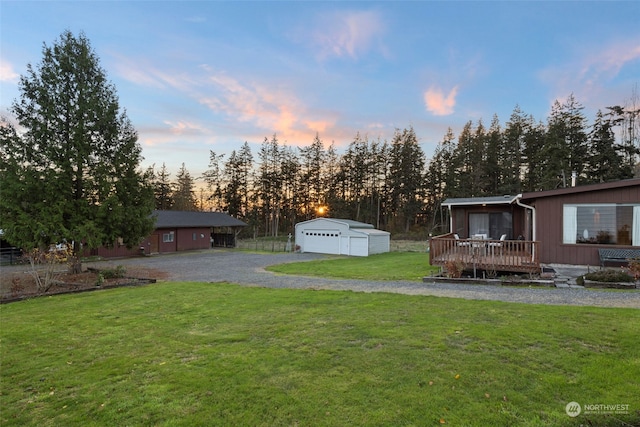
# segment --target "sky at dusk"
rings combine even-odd
[[[326,148],[332,141],[340,153],[359,133],[373,140],[391,140],[394,130],[412,126],[428,159],[450,127],[457,136],[466,122],[481,120],[488,127],[495,113],[504,127],[516,105],[539,121],[546,121],[554,100],[562,101],[571,93],[585,107],[584,114],[591,123],[597,110],[627,102],[640,82],[640,1],[545,2],[423,1],[402,2],[272,1],[44,1],[0,1],[0,114],[11,117],[8,109],[19,95],[18,82],[27,65],[41,62],[43,42],[51,46],[65,29],[85,33],[138,133],[145,165],[166,163],[173,176],[183,162],[193,177],[207,169],[210,150],[226,155],[248,141],[256,160],[261,143],[275,134],[282,144],[307,147],[318,133]]]

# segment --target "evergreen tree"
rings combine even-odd
[[[207,184],[207,188],[210,193],[209,198],[216,210],[224,211],[235,217],[246,219],[249,214],[250,182],[250,178],[252,170],[252,154],[249,146],[246,141],[239,151],[233,150],[221,169],[219,162],[223,159],[224,155],[218,155],[211,150],[210,157],[209,169],[203,174],[203,178]]]
[[[225,155],[216,153],[212,150],[210,150],[208,169],[202,174],[202,178],[206,184],[206,188],[208,193],[207,200],[209,207],[215,211],[221,211],[225,210],[223,198],[223,172],[220,163],[223,159]]]
[[[605,118],[602,112],[598,110],[594,125],[589,137],[590,156],[586,176],[586,183],[592,183],[613,181],[632,177],[632,171],[628,164],[625,164],[623,155],[618,152],[622,147],[615,143],[615,136],[613,130],[613,123]]]
[[[238,214],[242,218],[247,218],[249,214],[250,195],[251,193],[251,178],[253,167],[253,156],[249,144],[245,141],[238,153],[237,174],[236,173],[237,186],[237,190],[240,195],[240,210]]]
[[[486,196],[491,186],[491,177],[489,177],[488,167],[489,167],[487,156],[487,136],[486,129],[482,121],[483,120],[479,120],[475,130],[475,134],[472,136],[469,154],[470,165],[470,173],[472,189],[472,194],[478,197]]]
[[[504,148],[503,134],[499,122],[498,116],[494,115],[488,132],[485,138],[485,158],[483,170],[483,175],[482,179],[485,184],[482,189],[484,194],[488,196],[495,195],[502,193],[506,194],[504,182],[506,174],[503,169],[502,152]]]
[[[191,176],[184,163],[183,162],[176,176],[176,182],[174,185],[173,197],[174,201],[173,210],[184,211],[198,211],[198,205],[195,194],[195,181]]]
[[[438,230],[438,232],[443,232],[447,230],[445,218],[441,208],[441,204],[449,195],[455,183],[451,173],[455,168],[452,162],[454,156],[455,146],[454,136],[450,127],[443,140],[439,142],[429,163],[425,179],[425,200],[432,219],[431,230]]]
[[[552,189],[567,186],[572,172],[576,172],[579,177],[583,175],[583,171],[587,163],[587,145],[586,120],[582,113],[583,107],[571,95],[563,105],[556,101],[553,105],[549,122],[544,146],[542,150],[544,157],[544,172],[541,184],[542,189]]]
[[[456,187],[455,197],[463,197],[478,196],[477,189],[477,183],[474,183],[474,171],[478,165],[474,163],[474,150],[473,145],[475,141],[472,126],[472,122],[468,121],[464,126],[459,136],[455,152],[455,168],[456,178],[455,189]]]
[[[283,146],[281,151],[280,170],[280,184],[282,191],[280,215],[281,220],[280,229],[292,232],[297,221],[297,216],[300,204],[299,199],[299,190],[302,185],[300,178],[300,162],[296,151],[291,147]]]
[[[44,45],[42,62],[36,67],[27,65],[27,73],[19,78],[20,99],[13,102],[12,111],[25,133],[19,137],[12,132],[4,132],[0,143],[2,154],[0,168],[3,178],[2,196],[0,200],[0,225],[10,243],[27,249],[64,241],[73,242],[74,253],[78,256],[81,244],[91,247],[111,245],[120,240],[132,248],[153,229],[153,191],[149,183],[150,177],[138,170],[142,159],[136,132],[126,114],[120,107],[114,86],[107,81],[106,73],[100,66],[98,58],[85,35],[76,36],[66,30],[52,46]],[[81,267],[77,261],[73,267],[77,270]]]
[[[382,141],[378,140],[371,143],[370,148],[370,159],[369,176],[370,178],[367,192],[369,196],[369,214],[366,221],[372,223],[378,228],[386,228],[387,220],[385,219],[389,204],[390,196],[388,189],[388,184],[390,169],[390,146],[386,141]]]
[[[303,217],[306,220],[313,218],[317,215],[317,209],[326,205],[326,194],[323,176],[323,169],[326,159],[326,154],[324,150],[323,144],[317,133],[314,140],[310,146],[300,148],[300,183],[298,195],[301,206]]]
[[[239,154],[233,150],[224,166],[224,171],[223,173],[225,177],[223,186],[220,190],[223,201],[223,206],[222,210],[226,212],[231,216],[238,217],[242,216],[243,203],[243,199],[246,195],[246,190],[244,192],[241,171],[241,159]]]
[[[174,203],[172,192],[172,184],[170,180],[170,174],[168,171],[165,163],[164,162],[161,168],[156,174],[152,169],[151,173],[153,174],[153,184],[155,203],[155,208],[161,210],[170,210]]]
[[[281,169],[283,153],[275,133],[270,141],[265,137],[259,153],[260,162],[256,177],[256,187],[254,197],[254,203],[259,212],[264,224],[264,232],[265,236],[277,236],[279,231],[279,225],[282,195],[282,173]]]
[[[620,138],[617,151],[623,155],[623,162],[622,166],[625,172],[630,171],[630,177],[636,176],[640,176],[640,165],[639,161],[640,149],[640,102],[638,93],[636,88],[626,106],[618,106],[608,107],[609,112],[608,115],[612,127],[618,127]]]
[[[500,168],[502,175],[501,182],[497,194],[516,194],[520,193],[522,188],[521,177],[523,163],[524,159],[525,141],[527,132],[531,130],[533,119],[525,115],[518,105],[513,111],[504,131],[503,136],[503,144],[500,153]]]
[[[533,124],[533,118],[527,127],[524,136],[524,147],[522,151],[523,164],[525,172],[522,187],[522,191],[539,191],[544,189],[543,185],[544,179],[546,159],[545,160],[544,145],[547,139],[547,130],[543,123]]]
[[[401,131],[396,131],[391,143],[389,184],[396,222],[403,232],[409,232],[411,228],[416,222],[418,215],[422,210],[425,191],[424,183],[425,171],[425,157],[412,127]]]
[[[342,157],[340,164],[340,175],[342,178],[342,196],[348,209],[348,217],[360,221],[364,219],[362,216],[362,205],[366,197],[365,188],[367,179],[368,165],[370,161],[368,140],[366,136],[362,137],[358,132],[354,139],[350,144],[346,152]]]
[[[340,182],[339,177],[340,168],[339,167],[340,156],[338,154],[334,144],[332,143],[325,152],[325,162],[322,171],[324,195],[331,217],[345,217],[342,213],[342,203],[339,197],[338,184]]]

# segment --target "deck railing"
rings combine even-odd
[[[539,242],[535,241],[517,240],[469,239],[455,239],[452,233],[432,238],[429,247],[431,265],[446,267],[449,262],[462,263],[465,270],[478,269],[490,271],[521,272],[534,273],[540,271],[540,265],[538,256]]]

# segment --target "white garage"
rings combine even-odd
[[[351,220],[327,218],[319,218],[302,222],[295,225],[295,243],[299,252],[307,252],[344,255],[363,256],[379,253],[389,252],[390,242],[390,233],[375,229],[373,225]]]

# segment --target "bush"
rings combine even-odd
[[[460,278],[464,270],[464,263],[460,260],[449,260],[445,262],[445,271],[446,277],[451,278]]]
[[[640,280],[640,258],[630,259],[628,268],[630,275],[632,275],[633,276],[635,280]]]
[[[609,269],[605,270],[602,270],[585,274],[583,279],[592,281],[603,282],[633,282],[634,278],[623,270],[616,270]]]
[[[124,277],[126,273],[126,268],[122,265],[118,265],[117,267],[113,269],[109,269],[101,270],[100,273],[102,275],[103,279],[109,279],[120,278]]]

